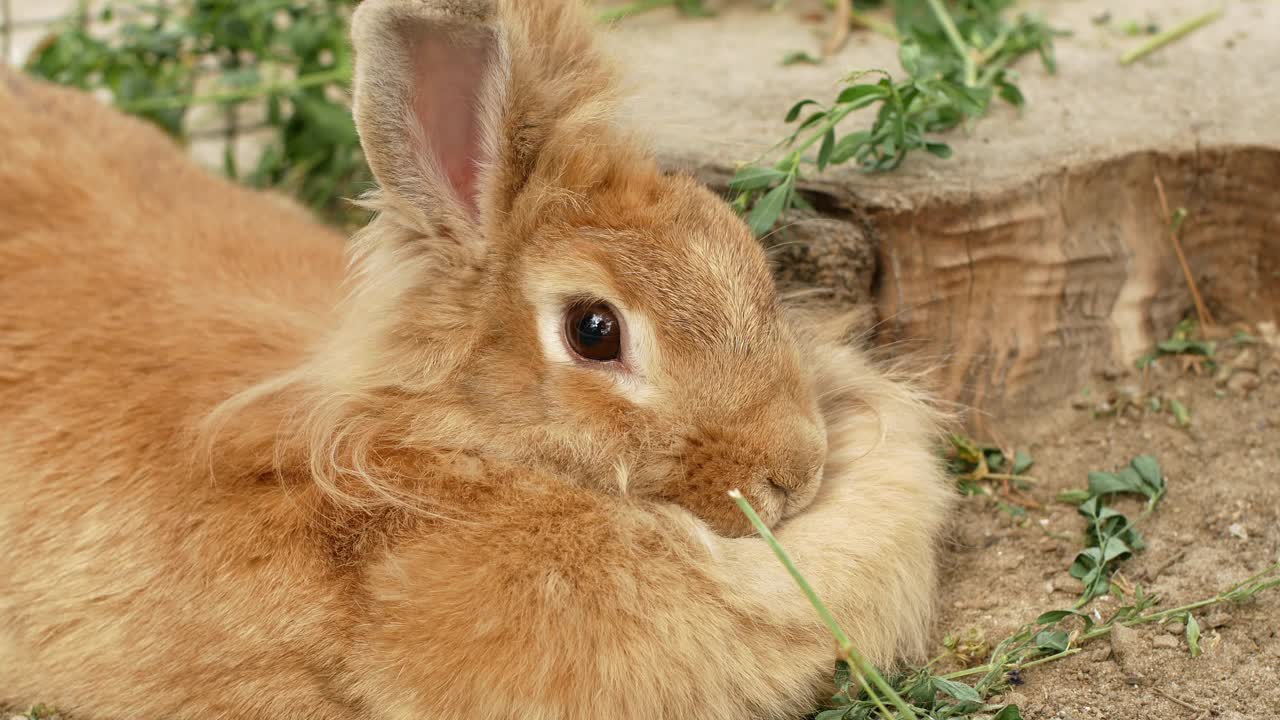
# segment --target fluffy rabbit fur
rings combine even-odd
[[[922,395],[777,300],[763,252],[725,205],[688,178],[667,176],[610,117],[615,82],[576,6],[560,0],[364,0],[355,17],[357,124],[382,190],[368,201],[380,214],[356,239],[348,267],[343,242],[285,200],[235,187],[198,169],[154,129],[100,107],[90,97],[0,72],[0,537],[0,701],[53,703],[82,717],[388,719],[788,717],[813,705],[832,672],[833,642],[762,540],[750,536],[724,492],[739,485],[763,513],[864,654],[882,665],[923,650],[934,586],[934,540],[951,498],[931,450],[938,418]],[[583,296],[607,301],[620,312],[627,338],[621,362],[594,365],[572,357],[559,334],[565,304]]]

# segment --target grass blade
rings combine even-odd
[[[888,698],[903,718],[918,720],[918,716],[910,704],[906,702],[884,678],[874,666],[861,656],[829,610],[770,530],[761,520],[754,509],[738,490],[732,490],[729,494],[787,570],[839,644],[841,650],[852,662],[864,679],[864,685],[873,699],[877,699],[864,678],[870,678],[872,684]]]

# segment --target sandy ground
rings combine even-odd
[[[982,497],[966,500],[957,518],[953,546],[946,560],[938,635],[976,628],[996,641],[1043,611],[1071,607],[1082,586],[1066,572],[1079,548],[1083,521],[1071,506],[1053,502],[1058,491],[1084,487],[1089,470],[1116,470],[1141,453],[1157,456],[1168,478],[1168,497],[1141,529],[1149,547],[1122,565],[1120,574],[1165,598],[1162,607],[1172,607],[1208,597],[1280,559],[1280,374],[1274,349],[1258,346],[1222,350],[1222,363],[1257,367],[1236,371],[1234,380],[1190,375],[1172,358],[1163,359],[1144,381],[1152,394],[1180,399],[1191,411],[1192,423],[1185,429],[1174,426],[1170,415],[1131,410],[1118,417],[1094,417],[1093,408],[1107,397],[1142,391],[1144,380],[1138,372],[1101,378],[1080,401],[1079,419],[1067,428],[1047,433],[1028,448],[1037,462],[1030,472],[1039,482],[1029,494],[1045,506],[1017,519]],[[1132,629],[1113,643],[1104,638],[1091,642],[1081,654],[1024,672],[1025,683],[1006,699],[1021,704],[1025,717],[1049,720],[1205,718],[1276,718],[1280,710],[1280,588],[1251,603],[1200,614],[1204,655],[1191,659],[1179,628],[1150,625]],[[1105,596],[1095,601],[1105,617],[1118,603]],[[1124,511],[1136,512],[1138,502],[1117,505]]]

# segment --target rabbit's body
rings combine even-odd
[[[357,120],[383,191],[380,216],[356,242],[356,281],[344,303],[342,242],[286,203],[202,173],[154,130],[98,106],[90,98],[0,72],[0,537],[0,701],[54,703],[89,717],[260,718],[782,718],[810,707],[832,671],[832,640],[759,537],[726,538],[742,528],[723,491],[740,486],[778,527],[779,536],[865,655],[882,664],[922,650],[933,592],[934,539],[951,498],[932,452],[936,419],[922,398],[777,304],[759,248],[722,203],[687,179],[666,177],[603,117],[610,80],[567,2],[366,0],[357,14]],[[559,344],[561,306],[574,313],[584,289],[618,314],[627,333],[620,360],[596,363]],[[455,126],[430,114],[449,92],[403,67],[405,47],[475,83],[475,117]],[[418,135],[399,126],[414,112],[428,138],[452,137],[476,154],[405,162]],[[407,81],[425,82],[409,112],[395,112]],[[402,48],[395,33],[424,33]]]
[[[0,406],[0,696],[15,702],[55,701],[119,717],[214,717],[238,707],[262,707],[265,716],[350,717],[348,708],[321,701],[316,681],[343,661],[349,646],[334,629],[353,625],[352,600],[334,580],[334,565],[321,544],[301,542],[310,522],[289,492],[268,483],[218,487],[194,471],[189,432],[201,418],[233,393],[299,362],[307,348],[330,324],[345,266],[343,240],[285,201],[237,188],[197,168],[155,128],[105,109],[90,96],[38,83],[0,69]]]

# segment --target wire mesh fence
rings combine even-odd
[[[93,36],[108,36],[122,22],[126,22],[143,14],[138,8],[128,4],[109,4],[88,0],[0,0],[0,62],[15,67],[22,67],[59,33],[73,27]],[[229,147],[250,159],[260,151],[260,143],[255,142],[254,133],[261,129],[260,125],[242,125],[237,118],[245,112],[237,107],[234,112],[217,114],[193,113],[182,130],[191,153],[206,165],[215,166],[223,162]],[[172,0],[150,0],[148,8],[173,8]],[[109,93],[99,90],[96,94],[105,102],[112,101]],[[110,20],[104,18],[103,11],[110,6]]]
[[[77,2],[59,2],[55,0],[0,0],[0,62],[15,65],[21,64],[43,35],[75,13]]]

